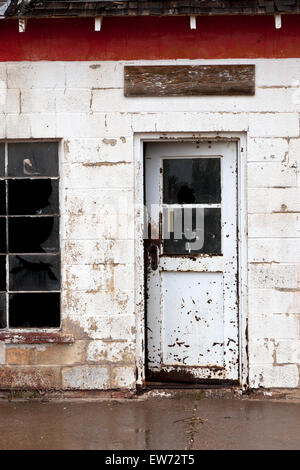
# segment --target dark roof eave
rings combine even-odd
[[[18,0],[0,1],[0,10],[7,6],[2,15],[9,18],[31,18],[64,17],[84,17],[107,16],[115,17],[148,16],[181,16],[194,15],[198,16],[227,15],[259,15],[284,14],[300,14],[300,0],[255,0],[245,1],[221,0],[217,1],[207,0],[165,0],[147,1],[143,0],[127,1],[122,0],[116,1],[102,1],[58,0],[54,1],[50,0],[22,0],[18,4]]]

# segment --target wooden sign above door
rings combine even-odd
[[[255,65],[250,64],[244,65],[198,65],[188,66],[184,65],[168,66],[125,66],[124,71],[124,95],[127,97],[147,97],[170,96],[192,96],[215,95],[255,95]]]

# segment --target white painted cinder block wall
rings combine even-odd
[[[125,98],[123,92],[123,62],[28,62],[0,64],[1,97],[7,88],[6,99],[1,103],[0,139],[35,139],[60,138],[63,142],[61,156],[62,262],[63,272],[63,323],[70,332],[73,328],[77,343],[77,350],[51,365],[60,368],[63,388],[135,388],[136,375],[136,349],[134,225],[132,206],[134,199],[134,176],[133,148],[134,134],[141,132],[224,132],[247,133],[248,249],[249,378],[251,387],[299,387],[300,355],[299,327],[300,309],[300,142],[299,126],[300,94],[298,90],[300,78],[300,60],[210,60],[209,63],[256,63],[256,95],[250,97]],[[128,64],[200,64],[209,62],[179,60],[175,61],[126,62]],[[7,357],[2,345],[0,360],[4,365]]]

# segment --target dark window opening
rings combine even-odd
[[[0,328],[5,328],[7,327],[6,316],[6,294],[4,293],[0,293]]]
[[[58,217],[50,217],[19,217],[9,218],[8,225],[8,240],[9,252],[16,253],[57,253],[59,249],[58,230]]]
[[[27,328],[32,327],[41,328],[58,326],[60,321],[59,307],[60,301],[60,293],[18,293],[9,295],[10,325],[12,327]],[[26,315],[23,314],[25,310]]]
[[[6,218],[4,217],[0,217],[0,253],[2,254],[6,254],[7,250],[7,245],[6,226]]]
[[[10,215],[54,215],[59,213],[58,200],[58,181],[51,179],[20,179],[16,180],[8,180],[8,211]],[[2,189],[0,185],[0,190],[2,195]],[[2,210],[1,205],[0,208]]]
[[[26,256],[17,255],[13,256],[9,256],[9,273],[10,291],[51,291],[60,289],[60,257],[57,255],[36,255]]]
[[[163,252],[170,254],[205,254],[222,255],[221,240],[221,157],[163,158],[162,174],[163,178],[163,209],[162,213],[163,239]]]
[[[6,256],[4,255],[0,255],[0,290],[1,292],[5,292],[6,290]]]
[[[220,158],[205,158],[201,158],[169,159],[163,159],[163,202],[167,204],[208,204],[221,202],[221,187]]]
[[[18,143],[0,143],[0,328],[51,328],[60,326],[60,257],[59,234],[59,186],[58,163],[58,144],[54,142],[20,142]]]
[[[192,226],[191,228],[194,235],[187,239],[183,231],[180,238],[176,238],[174,232],[170,232],[169,238],[165,238],[163,241],[163,245],[164,253],[175,254],[197,253],[204,254],[221,254],[221,209],[217,208],[204,208],[204,237],[202,247],[197,249],[197,242],[196,238],[198,234],[196,220],[196,209],[192,209]],[[182,225],[184,228],[184,210],[180,208],[178,209],[174,209],[174,212],[180,212],[179,217],[181,217]],[[164,211],[164,224],[167,224],[168,210]],[[201,234],[199,232],[199,238],[201,238]]]

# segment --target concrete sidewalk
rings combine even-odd
[[[168,397],[156,395],[138,398],[119,400],[83,401],[50,401],[40,402],[0,401],[0,450],[31,449],[68,449],[143,450],[230,449],[300,449],[300,403],[285,401],[277,401],[242,399],[200,399],[197,395]]]

